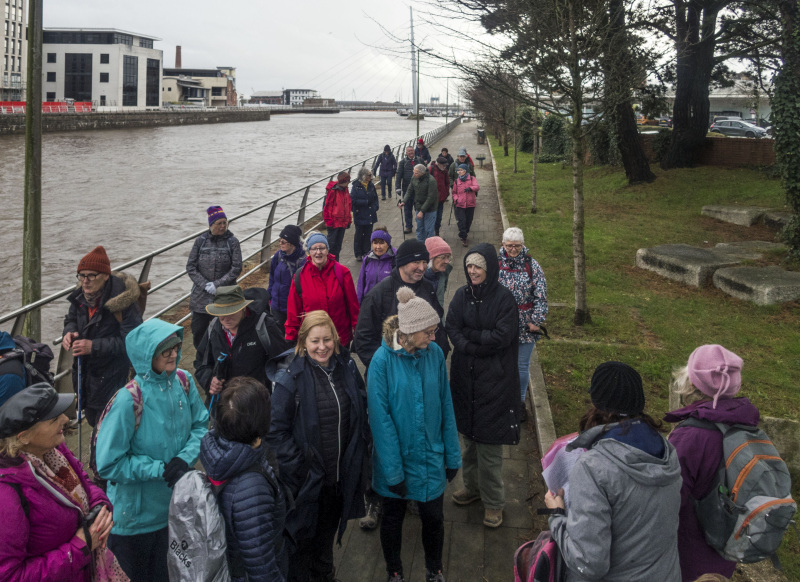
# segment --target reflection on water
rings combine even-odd
[[[384,144],[396,145],[414,135],[416,124],[391,112],[347,112],[331,115],[275,115],[269,122],[257,122],[44,134],[43,151],[43,210],[42,215],[43,297],[71,285],[78,260],[96,245],[104,245],[113,265],[121,264],[207,226],[205,208],[220,203],[229,217],[291,191],[365,157],[380,153]],[[0,136],[0,199],[4,209],[0,217],[0,314],[20,306],[24,152],[24,136]],[[155,284],[184,268],[191,242],[155,259],[149,279]],[[46,341],[60,335],[67,302],[61,301],[43,310],[42,322]],[[186,277],[149,298],[147,311],[151,313],[191,287]],[[266,211],[234,222],[230,229],[240,238],[265,224]],[[419,122],[423,133],[443,123],[443,118]],[[245,256],[259,246],[260,236],[242,245]],[[298,207],[299,199],[276,210],[276,218]],[[323,185],[310,193],[311,198],[324,192]]]

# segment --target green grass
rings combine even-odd
[[[704,167],[666,172],[653,168],[658,177],[652,184],[629,187],[621,168],[592,167],[585,170],[585,236],[588,300],[592,323],[582,327],[572,325],[574,302],[572,247],[572,170],[561,164],[539,164],[537,214],[530,214],[531,194],[530,155],[519,154],[518,173],[513,174],[513,157],[503,157],[502,148],[494,147],[502,195],[510,223],[524,229],[526,243],[546,274],[549,303],[567,303],[566,307],[551,306],[546,326],[555,341],[541,341],[537,348],[547,383],[556,429],[559,435],[577,430],[578,420],[590,404],[587,390],[594,367],[611,358],[629,363],[643,375],[648,413],[659,419],[668,409],[668,389],[672,367],[684,365],[693,348],[706,343],[721,343],[744,359],[742,395],[746,396],[766,415],[800,420],[800,302],[761,307],[729,297],[715,288],[695,289],[633,266],[637,249],[673,242],[708,247],[717,243],[744,240],[774,240],[774,234],[763,227],[739,227],[701,216],[701,207],[710,204],[735,204],[784,208],[784,196],[779,182],[756,170]],[[795,536],[788,535],[781,556],[790,579],[800,579],[800,550]],[[764,260],[778,265],[783,256],[770,252]],[[800,484],[795,484],[795,498],[800,497]]]

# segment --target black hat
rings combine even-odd
[[[449,161],[443,156],[439,156],[436,161],[437,161],[437,163],[445,165]]]
[[[384,152],[391,152],[391,148],[388,144],[384,146]]]
[[[637,416],[643,411],[645,402],[641,376],[636,370],[624,363],[613,361],[609,361],[598,366],[593,374],[589,391],[593,405],[600,410],[630,416]]]
[[[408,263],[422,260],[429,261],[429,254],[424,242],[414,239],[410,239],[403,242],[396,251],[395,258],[395,265],[398,267],[408,264]]]
[[[49,384],[42,382],[23,389],[4,401],[0,407],[0,438],[7,438],[30,428],[41,421],[54,419],[66,411],[76,398],[73,393],[63,394],[59,393]]]
[[[302,246],[301,240],[302,234],[302,230],[299,226],[293,225],[286,225],[281,231],[279,236],[291,244],[296,247]]]

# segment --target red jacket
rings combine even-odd
[[[326,197],[324,205],[323,214],[324,221],[327,227],[332,228],[347,228],[352,222],[351,215],[352,203],[346,184],[343,189],[334,188],[339,183],[335,181],[330,181],[326,187]]]
[[[293,277],[287,304],[286,339],[293,342],[297,339],[299,328],[306,313],[316,310],[323,310],[330,316],[338,333],[342,345],[348,345],[352,339],[359,313],[359,305],[352,276],[348,268],[338,263],[333,255],[328,255],[328,261],[321,271],[308,258],[301,271],[300,278],[302,297],[297,291]]]
[[[430,164],[430,174],[436,179],[438,192],[438,198],[439,204],[447,200],[449,195],[450,181],[448,168],[441,170],[435,161]]]

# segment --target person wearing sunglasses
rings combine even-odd
[[[97,468],[101,477],[108,480],[108,496],[115,508],[115,521],[108,543],[124,571],[132,581],[167,581],[168,513],[173,485],[197,462],[202,437],[206,434],[209,418],[192,377],[188,372],[178,369],[184,332],[182,327],[156,319],[151,319],[132,331],[126,338],[126,350],[136,372],[134,379],[141,399],[138,404],[134,396],[137,392],[128,387],[119,390],[104,416],[97,434],[96,450]]]

